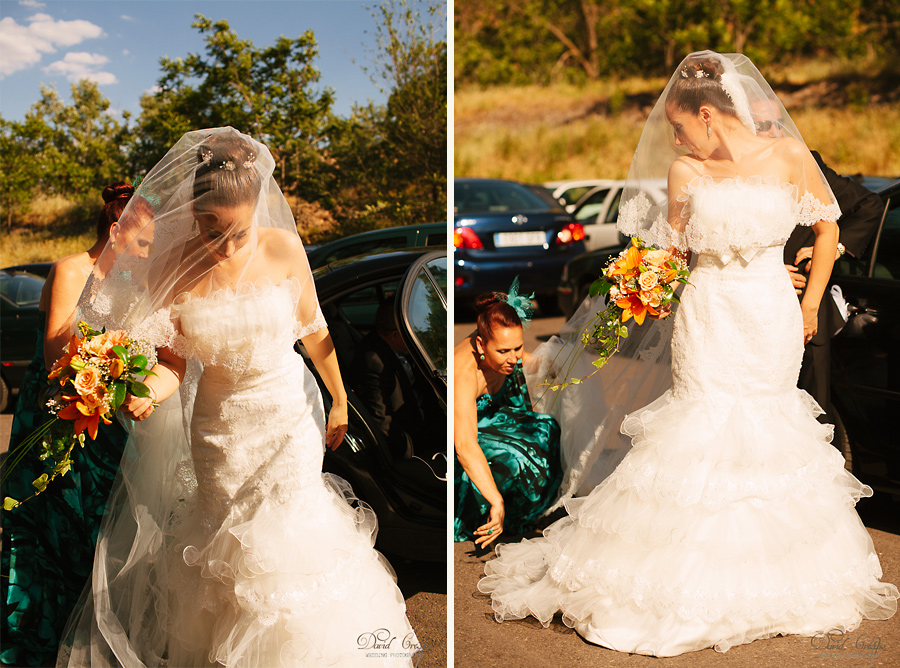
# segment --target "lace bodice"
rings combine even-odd
[[[687,184],[679,194],[669,193],[684,205],[681,225],[672,226],[664,214],[660,213],[645,241],[665,247],[671,246],[701,254],[713,254],[726,264],[738,254],[748,262],[760,248],[783,245],[797,225],[811,225],[821,220],[836,220],[840,215],[838,204],[823,204],[810,193],[800,195],[796,186],[773,177],[728,178],[718,181],[709,176],[698,176]],[[626,204],[620,214],[623,230],[645,216],[650,207],[646,197],[638,196]]]
[[[180,296],[175,305],[158,311],[133,331],[133,337],[149,341],[156,347],[168,346],[180,357],[197,359],[206,367],[222,367],[232,372],[267,369],[285,353],[290,351],[296,340],[327,326],[320,309],[316,308],[316,318],[310,323],[297,322],[295,315],[301,289],[297,279],[288,279],[278,284],[242,285],[237,290],[226,287],[204,297],[193,296],[189,293]]]

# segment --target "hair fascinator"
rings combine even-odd
[[[534,314],[534,308],[532,302],[535,294],[527,295],[519,294],[519,277],[516,276],[509,289],[505,300],[516,312],[522,322],[523,326],[528,326]]]

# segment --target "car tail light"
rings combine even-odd
[[[586,235],[582,224],[573,222],[566,225],[557,233],[555,243],[557,244],[564,245],[583,240]]]
[[[478,250],[483,248],[483,244],[475,232],[471,228],[465,227],[459,227],[454,229],[454,246],[457,248]]]

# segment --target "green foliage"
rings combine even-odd
[[[0,120],[0,198],[9,227],[14,209],[26,204],[39,194],[45,197],[59,195],[77,199],[90,196],[96,197],[108,183],[122,179],[126,171],[126,154],[122,149],[130,142],[126,115],[124,124],[108,113],[109,101],[101,95],[95,83],[84,80],[72,86],[73,103],[67,106],[54,88],[41,86],[41,98],[29,109],[23,122]]]
[[[108,115],[109,102],[101,96],[95,84],[85,81],[73,87],[73,105],[64,105],[54,89],[42,89],[42,97],[23,122],[0,121],[0,204],[9,232],[24,234],[25,213],[38,199],[60,195],[100,206],[99,190],[112,181],[129,180],[147,172],[186,131],[228,125],[266,142],[276,161],[275,176],[298,218],[298,227],[309,242],[380,227],[444,219],[446,210],[447,54],[445,4],[434,0],[416,3],[415,11],[403,0],[390,0],[372,9],[376,42],[370,64],[364,68],[387,96],[386,105],[360,105],[347,120],[333,115],[333,91],[320,85],[320,74],[314,65],[319,51],[312,30],[259,47],[241,38],[227,23],[196,15],[192,25],[204,38],[204,51],[161,60],[157,89],[141,98],[141,114],[132,128]],[[56,228],[54,233],[71,236],[74,230]]]
[[[136,128],[135,167],[142,172],[150,169],[185,132],[205,127],[230,126],[258,138],[270,147],[276,162],[276,178],[284,192],[309,200],[328,199],[327,171],[322,169],[325,158],[325,133],[334,100],[331,89],[318,89],[320,74],[313,64],[319,50],[311,30],[292,39],[282,36],[272,46],[256,47],[251,41],[240,39],[225,20],[213,22],[198,13],[192,26],[204,36],[205,54],[190,53],[186,58],[161,58],[162,73],[156,92],[141,99],[142,112]]]
[[[865,3],[857,0],[689,0],[456,0],[455,76],[458,83],[482,86],[497,84],[543,84],[624,76],[669,74],[686,53],[709,48],[717,51],[746,53],[758,66],[790,56],[841,56],[865,53],[886,60],[898,54],[900,9],[892,0]]]
[[[385,107],[370,105],[356,108],[350,119],[333,121],[329,145],[337,186],[343,195],[351,195],[358,203],[357,209],[345,221],[341,231],[358,226],[370,228],[442,220],[446,214],[447,146],[447,44],[442,38],[445,28],[444,5],[436,2],[425,3],[422,14],[410,8],[405,0],[391,0],[373,9],[376,42],[368,65],[363,68],[389,99]]]

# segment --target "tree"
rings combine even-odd
[[[123,113],[123,123],[109,113],[109,102],[100,92],[96,84],[86,79],[72,86],[73,103],[69,106],[61,100],[55,88],[41,86],[41,99],[29,109],[23,122],[0,121],[0,151],[3,169],[0,186],[8,220],[12,214],[12,208],[28,202],[36,195],[61,195],[76,199],[96,196],[102,188],[114,181],[123,180],[129,176],[125,148],[129,142],[128,113]]]
[[[163,73],[158,82],[158,91],[141,99],[142,113],[138,124],[135,163],[144,170],[151,168],[185,132],[201,128],[230,125],[266,143],[276,159],[276,176],[284,192],[309,200],[328,199],[330,194],[325,159],[326,130],[333,102],[331,89],[316,90],[321,73],[312,65],[319,52],[314,35],[310,30],[293,39],[282,36],[271,46],[257,48],[249,40],[241,40],[225,20],[214,22],[197,13],[192,26],[205,36],[205,54],[190,54],[185,58],[163,58],[160,62]]]
[[[393,225],[444,219],[446,215],[447,157],[447,46],[444,38],[446,23],[442,3],[426,3],[422,12],[414,10],[403,0],[392,0],[372,9],[376,21],[375,44],[368,66],[363,68],[388,99],[386,107],[358,107],[347,123],[337,123],[331,145],[340,184],[346,189],[352,188],[364,206],[362,213],[379,223]]]

